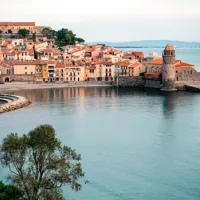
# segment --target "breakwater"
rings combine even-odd
[[[27,99],[23,97],[14,95],[4,94],[0,94],[0,102],[2,102],[2,104],[0,104],[0,113],[4,113],[7,112],[21,108],[22,108],[31,104],[31,103],[32,102]]]

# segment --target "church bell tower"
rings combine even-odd
[[[168,44],[163,52],[163,59],[162,76],[162,89],[160,90],[167,91],[174,91],[176,90],[175,87],[176,74],[175,69],[175,52],[174,48],[172,44]]]

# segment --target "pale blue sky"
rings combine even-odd
[[[48,25],[55,29],[58,29],[64,27],[71,29],[79,36],[85,38],[86,41],[126,41],[143,40],[166,39],[175,40],[196,41],[200,41],[200,0],[120,0],[102,0],[98,1],[92,0],[78,0],[74,1],[70,0],[8,0],[10,1],[1,0],[0,9],[0,21],[36,21],[37,25]]]

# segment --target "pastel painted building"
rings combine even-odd
[[[56,81],[64,81],[64,77],[65,65],[64,63],[56,63],[55,69],[56,77]]]
[[[96,67],[90,66],[85,66],[84,68],[85,74],[84,72],[85,76],[84,78],[85,80],[86,81],[96,81],[97,79],[97,72]]]
[[[48,81],[51,82],[55,82],[56,80],[56,71],[55,66],[56,68],[56,62],[54,61],[48,61],[48,67],[47,65],[48,73]]]
[[[140,74],[145,72],[145,66],[140,63],[134,63],[128,66],[129,70],[129,76],[140,76]]]
[[[71,82],[78,81],[85,81],[85,67],[81,66],[71,65],[65,65],[64,74],[64,81],[73,81]]]
[[[35,62],[27,61],[22,61],[24,62],[18,61],[20,62],[14,61],[12,66],[13,70],[13,74],[20,75],[34,75],[36,71],[36,64]]]

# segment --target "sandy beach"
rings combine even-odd
[[[102,83],[96,82],[91,82],[67,83],[42,83],[38,84],[34,83],[18,82],[14,82],[10,83],[0,84],[0,93],[3,93],[11,91],[22,90],[40,89],[60,88],[77,87],[112,87],[112,85],[111,84],[107,84],[100,82]]]

